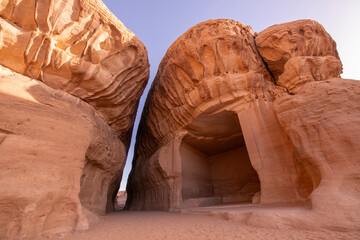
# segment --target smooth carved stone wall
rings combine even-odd
[[[0,239],[37,239],[41,236],[49,236],[66,232],[87,229],[94,214],[104,214],[108,203],[112,203],[113,193],[117,191],[126,157],[126,149],[115,133],[96,112],[93,108],[84,102],[60,90],[55,90],[42,83],[0,67],[0,135],[0,164],[1,168],[0,185]]]
[[[234,202],[251,202],[254,194],[260,191],[260,185],[258,176],[251,164],[245,144],[244,146],[229,151],[217,154],[211,157],[213,182],[214,190],[214,195],[223,197],[223,202],[227,203]]]
[[[139,39],[121,23],[106,7],[100,0],[62,0],[58,1],[42,0],[26,0],[17,2],[5,0],[0,3],[0,46],[1,64],[19,73],[41,81],[53,88],[65,91],[87,102],[102,114],[106,121],[117,133],[124,144],[128,147],[130,143],[130,138],[138,101],[145,86],[149,75],[149,66],[146,49]]]
[[[294,208],[288,211],[259,211],[248,215],[245,223],[270,227],[294,227],[312,229],[324,228],[337,229],[358,229],[360,204],[358,196],[359,155],[360,137],[357,133],[360,126],[359,106],[360,86],[359,81],[339,79],[342,68],[336,49],[336,44],[320,24],[311,20],[302,20],[273,26],[254,36],[250,28],[232,20],[212,20],[196,25],[176,40],[168,50],[160,65],[145,106],[138,133],[135,158],[128,185],[127,209],[168,209],[247,200],[262,204],[299,204],[308,206],[307,210]],[[232,170],[238,168],[246,173],[237,176],[239,181],[228,182],[227,176],[235,177]],[[234,113],[240,129],[233,122],[224,112]],[[238,191],[238,197],[226,195],[231,191]]]
[[[212,185],[211,179],[212,179],[211,165],[209,163],[208,156],[201,152],[186,144],[182,144],[180,148],[180,152],[182,160],[182,190],[181,194],[183,199],[201,197],[210,197],[214,195],[214,191]]]

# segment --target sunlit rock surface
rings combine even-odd
[[[257,49],[267,64],[276,81],[277,81],[279,76],[283,73],[286,62],[293,57],[306,56],[332,56],[339,58],[336,48],[336,43],[320,24],[318,22],[311,20],[299,20],[297,21],[274,25],[260,32],[256,38]]]
[[[94,0],[26,1],[1,1],[0,6],[0,162],[1,169],[0,182],[0,239],[38,239],[42,236],[51,236],[73,231],[88,229],[90,222],[100,215],[112,210],[124,166],[139,98],[147,82],[149,71],[147,52],[142,42],[118,20],[112,14],[101,1]]]
[[[97,214],[105,214],[107,202],[112,203],[112,195],[117,189],[126,157],[126,149],[115,133],[96,112],[92,107],[80,100],[60,90],[55,90],[39,82],[1,67],[0,88],[1,107],[0,126],[0,148],[2,173],[0,179],[1,186],[0,195],[0,236],[4,239],[34,239],[40,234],[48,235],[88,228],[87,211]]]
[[[135,210],[148,209],[170,210],[229,203],[255,203],[259,206],[297,206],[292,210],[247,212],[245,216],[239,214],[238,221],[253,225],[273,227],[316,229],[320,228],[341,229],[358,229],[360,202],[357,197],[359,166],[358,161],[360,141],[359,131],[360,125],[360,85],[357,81],[341,79],[342,65],[337,54],[335,42],[319,23],[311,20],[303,20],[273,26],[255,35],[249,26],[230,20],[209,20],[193,27],[181,36],[170,46],[161,63],[147,99],[140,124],[137,139],[135,157],[127,188],[128,198],[126,208]]]
[[[254,34],[251,28],[233,20],[212,20],[196,25],[180,37],[168,50],[159,67],[159,71],[150,91],[139,128],[134,166],[128,186],[128,209],[163,209],[176,208],[199,201],[201,205],[212,201],[225,203],[251,201],[254,194],[260,190],[260,182],[262,182],[261,201],[265,203],[280,202],[301,202],[305,200],[296,192],[297,180],[296,170],[293,160],[291,146],[285,134],[278,123],[272,106],[275,92],[279,91],[273,81],[255,46]],[[239,161],[235,156],[243,156],[244,161]]]
[[[294,158],[301,177],[298,190],[301,194],[309,195],[315,217],[308,214],[310,219],[314,217],[315,226],[323,226],[341,229],[351,228],[359,230],[360,217],[360,200],[359,183],[360,164],[359,160],[360,148],[360,81],[335,78],[331,78],[324,81],[307,83],[294,95],[284,95],[276,99],[275,108],[278,119],[294,148]]]
[[[303,57],[293,57],[289,59],[286,63],[284,67],[284,71],[279,77],[277,83],[278,85],[286,87],[288,91],[293,93],[303,85],[308,82],[325,80],[331,78],[335,78],[340,77],[342,70],[342,65],[339,59],[332,56],[320,57],[312,57],[307,56]]]
[[[149,67],[146,49],[136,36],[125,27],[106,7],[100,0],[65,0],[57,1],[43,0],[39,1],[31,0],[15,2],[11,1],[3,1],[0,6],[0,64],[9,68],[19,73],[41,81],[53,88],[65,91],[87,102],[103,115],[107,122],[117,133],[126,146],[129,146],[131,132],[138,101],[149,75]]]

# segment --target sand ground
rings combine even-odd
[[[81,233],[69,234],[60,238],[64,240],[139,240],[147,239],[156,240],[170,239],[179,240],[201,239],[212,240],[230,240],[234,239],[253,240],[268,240],[283,239],[290,240],[294,239],[299,240],[335,240],[339,239],[346,240],[360,239],[360,232],[311,231],[291,230],[281,230],[260,228],[242,225],[238,223],[217,217],[201,215],[185,214],[162,212],[152,212],[148,211],[134,212],[120,211],[122,212],[114,212],[100,218],[100,222],[92,226],[90,230]]]

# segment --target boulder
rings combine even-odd
[[[342,65],[339,59],[335,57],[331,56],[322,57],[318,56],[314,57],[308,56],[301,56],[299,57],[293,57],[287,61],[284,67],[284,71],[279,77],[277,83],[280,86],[286,87],[289,92],[294,93],[297,89],[301,89],[302,86],[306,83],[314,81],[319,81],[328,79],[333,78],[339,78],[342,71]]]
[[[266,63],[275,80],[277,81],[279,77],[284,71],[284,67],[288,60],[293,57],[306,56],[332,56],[339,59],[338,53],[336,49],[336,43],[326,31],[321,24],[312,20],[299,20],[297,21],[274,25],[260,32],[256,38],[256,46],[261,56]]]

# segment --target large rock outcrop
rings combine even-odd
[[[149,67],[146,49],[136,36],[125,27],[106,7],[100,0],[66,0],[56,1],[44,0],[40,1],[26,0],[15,3],[11,1],[3,1],[0,6],[0,64],[22,74],[41,81],[55,89],[61,89],[87,102],[103,115],[106,121],[117,133],[124,144],[128,147],[138,101],[149,75]]]
[[[149,66],[145,46],[122,23],[113,16],[101,1],[94,0],[54,1],[40,1],[27,0],[15,2],[3,0],[0,5],[0,74],[0,97],[2,103],[0,107],[0,163],[2,170],[0,178],[0,239],[37,239],[42,236],[64,233],[88,228],[89,222],[97,216],[112,210],[124,166],[136,110],[140,96],[146,84],[149,73]]]
[[[35,239],[38,233],[46,235],[82,229],[86,229],[88,224],[86,214],[88,210],[98,214],[106,212],[106,203],[111,200],[116,186],[110,186],[119,182],[126,157],[126,149],[115,133],[89,105],[78,99],[62,91],[53,89],[37,81],[5,69],[1,67],[0,90],[1,105],[0,130],[0,147],[2,172],[0,180],[1,184],[0,215],[1,237],[7,239]]]
[[[259,211],[243,218],[250,224],[277,227],[302,227],[310,229],[322,227],[336,229],[358,229],[360,202],[357,198],[359,164],[356,158],[359,154],[360,135],[356,133],[360,126],[359,118],[360,84],[356,81],[341,79],[342,66],[333,40],[320,24],[311,20],[303,20],[273,26],[257,34],[243,24],[230,20],[209,20],[193,27],[175,41],[168,50],[162,61],[146,102],[138,132],[135,158],[128,185],[127,209],[169,209],[225,203],[250,202],[264,204],[293,204],[310,206],[312,210],[303,210],[294,214],[295,210],[290,212]]]
[[[212,20],[199,24],[189,30],[171,45],[161,63],[147,100],[139,128],[135,160],[128,187],[128,209],[157,209],[180,208],[185,200],[192,205],[193,199],[204,199],[204,201],[226,202],[249,201],[260,188],[259,181],[263,182],[261,194],[262,202],[302,202],[303,198],[296,191],[296,170],[292,158],[291,146],[277,121],[272,107],[273,91],[277,91],[271,76],[257,51],[253,32],[251,28],[233,20]],[[242,163],[231,157],[235,154],[243,155],[245,159]],[[230,168],[239,169],[225,176],[220,172]],[[256,132],[262,132],[261,138]],[[253,160],[251,165],[248,155]]]
[[[336,43],[320,24],[315,21],[309,20],[300,20],[298,21],[275,25],[268,28],[261,32],[256,38],[256,44],[258,50],[276,81],[283,72],[289,59],[293,59],[295,57],[314,56],[321,57],[332,56],[339,58],[336,48]]]
[[[301,179],[299,191],[308,194],[314,212],[313,216],[303,216],[302,222],[309,217],[314,219],[315,226],[330,227],[337,230],[349,228],[359,230],[360,218],[359,182],[360,164],[359,160],[360,152],[360,83],[356,80],[330,78],[323,81],[307,83],[294,95],[283,95],[275,100],[275,110],[280,123],[294,147],[294,158],[300,171]]]

